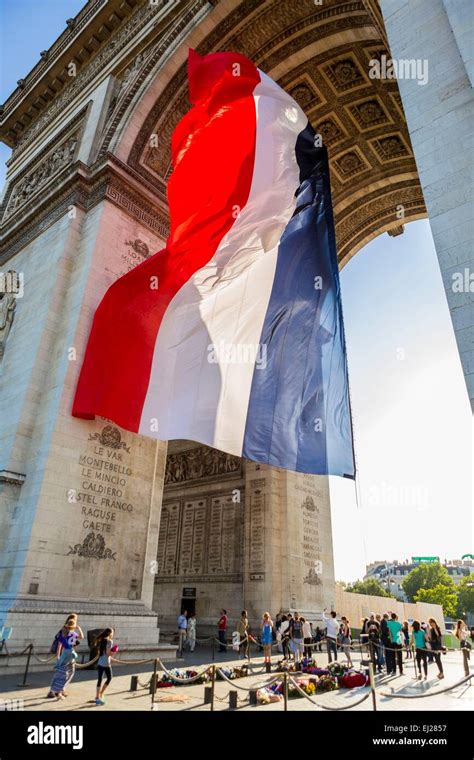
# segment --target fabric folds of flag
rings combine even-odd
[[[176,127],[172,140],[173,171],[168,186],[171,231],[165,248],[119,279],[107,291],[95,314],[73,405],[73,416],[89,419],[100,414],[128,430],[162,440],[191,439],[254,461],[307,473],[340,475],[353,478],[355,474],[343,322],[326,149],[318,146],[312,127],[296,102],[245,57],[235,53],[215,53],[204,57],[189,51],[189,91],[192,108]]]

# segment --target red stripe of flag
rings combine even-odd
[[[217,53],[202,57],[190,49],[188,67],[190,100],[195,105],[178,124],[172,138],[173,173],[168,184],[168,194],[171,228],[166,248],[156,254],[116,281],[107,291],[96,311],[76,391],[72,415],[90,420],[97,414],[111,419],[125,429],[137,432],[148,386],[156,338],[164,314],[172,299],[193,274],[211,260],[220,242],[235,222],[235,207],[242,209],[248,200],[252,179],[255,155],[256,117],[253,90],[260,80],[256,67],[243,56],[236,53]],[[152,278],[158,278],[158,290],[151,287]]]

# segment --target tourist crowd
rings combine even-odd
[[[390,675],[403,674],[404,660],[415,657],[419,679],[427,678],[428,664],[433,662],[437,664],[439,680],[444,677],[441,655],[445,650],[441,629],[435,618],[429,618],[428,622],[413,620],[400,622],[396,613],[372,614],[360,621],[358,641],[355,641],[349,619],[345,616],[338,617],[335,611],[323,612],[321,625],[316,626],[297,613],[277,614],[274,622],[268,612],[264,612],[258,630],[251,629],[247,611],[243,610],[236,626],[231,645],[226,644],[229,622],[227,611],[222,609],[217,624],[219,651],[225,653],[229,645],[240,652],[240,656],[247,656],[252,642],[258,645],[263,651],[265,662],[270,662],[272,646],[276,646],[279,653],[283,654],[283,660],[294,660],[297,665],[306,657],[311,657],[318,651],[326,650],[329,662],[337,661],[339,654],[346,658],[348,667],[353,667],[352,656],[353,650],[360,650],[362,658],[366,657],[371,661],[376,672]],[[196,644],[196,615],[188,616],[185,610],[178,619],[179,647],[181,654],[186,645],[193,652]],[[469,629],[463,620],[458,620],[454,633],[462,648],[471,649],[474,638],[474,629]]]

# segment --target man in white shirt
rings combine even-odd
[[[332,654],[334,654],[335,661],[337,661],[337,637],[339,633],[340,624],[337,619],[337,615],[335,611],[331,611],[329,616],[325,615],[326,609],[323,612],[323,620],[326,626],[326,638],[328,658],[328,662],[332,663]]]
[[[187,622],[187,610],[184,610],[178,618],[177,624],[178,628],[179,650],[179,654],[182,655],[183,651],[184,643],[186,639],[188,623]]]

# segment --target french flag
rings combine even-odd
[[[172,140],[173,173],[167,185],[171,226],[166,247],[117,280],[108,290],[96,311],[71,413],[80,418],[106,417],[125,429],[161,440],[190,439],[250,460],[300,472],[355,477],[347,366],[327,157],[300,107],[290,96],[246,58],[238,53],[214,53],[204,57],[189,51],[189,94],[192,107],[176,128]]]

